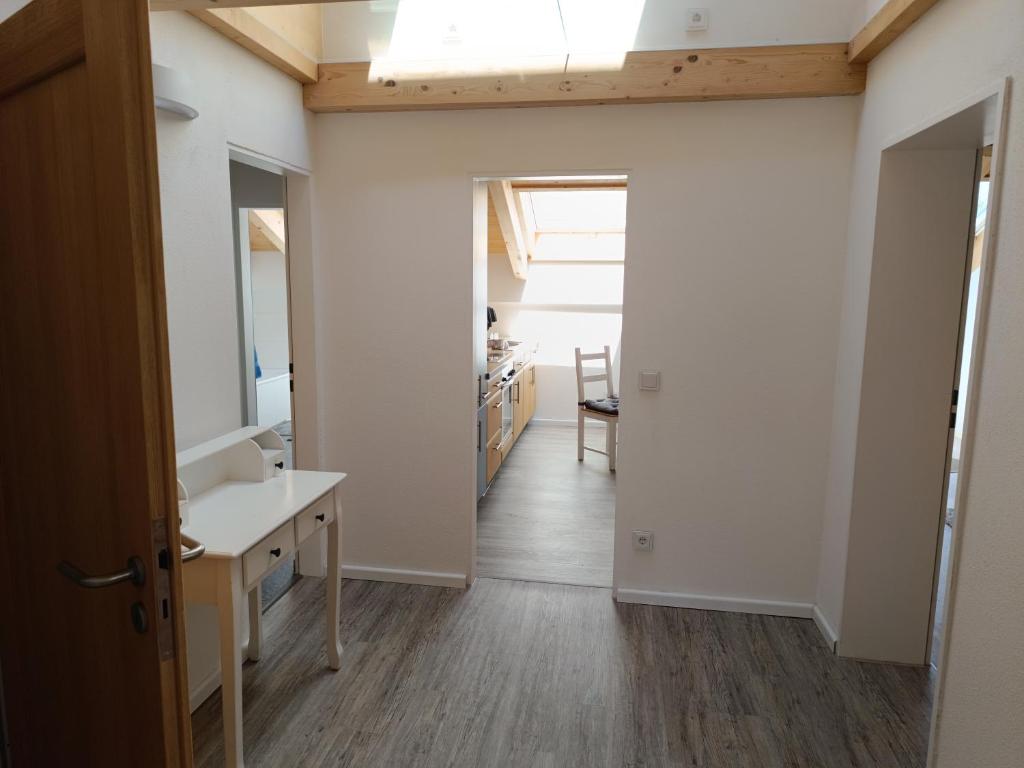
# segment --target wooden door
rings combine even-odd
[[[191,764],[171,410],[147,0],[35,0],[0,25],[0,420],[7,434],[0,447],[0,668],[11,766],[174,766]],[[130,558],[137,558],[134,580],[88,589],[74,582],[72,567],[92,576],[124,571]]]

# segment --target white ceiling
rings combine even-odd
[[[881,0],[364,0],[324,5],[324,61],[472,59],[564,55],[570,53],[620,53],[630,50],[656,50],[811,43],[847,41],[864,22],[870,4]],[[710,24],[708,31],[687,32],[685,22],[688,8],[707,8]]]

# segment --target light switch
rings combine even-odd
[[[703,31],[708,29],[709,25],[709,12],[707,8],[687,8],[686,25],[686,31]]]
[[[656,391],[660,390],[660,372],[656,371],[640,371],[640,381],[639,386],[641,390],[648,391]]]

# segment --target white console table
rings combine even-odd
[[[223,723],[226,762],[230,766],[243,766],[242,703],[242,599],[247,593],[249,622],[248,659],[258,661],[262,643],[260,582],[303,543],[326,528],[327,540],[326,587],[327,591],[326,640],[328,663],[332,669],[340,669],[341,647],[338,636],[340,584],[341,509],[338,488],[344,473],[283,470],[283,441],[274,431],[250,426],[177,454],[179,505],[183,536],[205,545],[205,555],[185,564],[182,572],[186,602],[213,604],[218,611]]]

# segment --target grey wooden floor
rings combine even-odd
[[[507,578],[593,586],[611,586],[615,504],[615,474],[609,471],[606,457],[588,452],[583,463],[576,460],[576,427],[542,425],[534,422],[528,426],[502,465],[489,490],[478,504],[477,541],[478,574],[485,577]],[[590,421],[587,426],[587,444],[604,449],[604,426]]]
[[[858,767],[913,768],[924,766],[931,690],[927,669],[858,663],[832,656],[808,620],[616,604],[606,589],[480,578],[470,591],[347,580],[342,589],[341,637],[346,647],[340,672],[328,671],[323,643],[324,588],[322,581],[306,577],[265,615],[266,642],[262,660],[244,669],[244,737],[247,766],[347,766],[400,768],[419,766],[587,766],[688,766],[692,768]],[[223,766],[219,694],[213,695],[192,717],[197,766]]]

